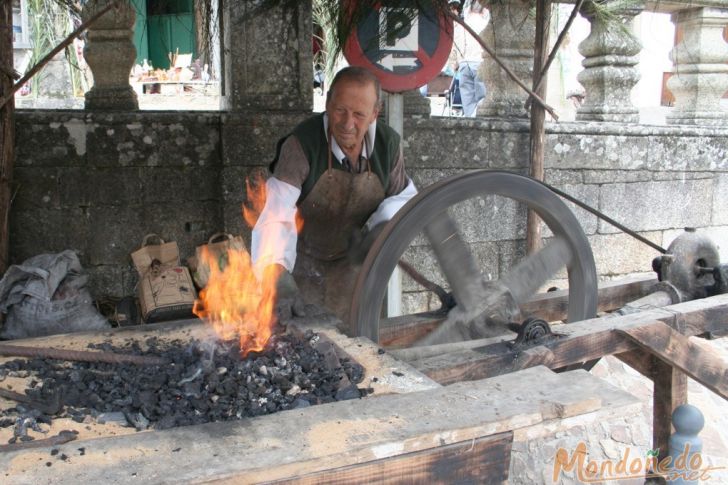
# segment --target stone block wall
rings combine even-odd
[[[137,278],[128,258],[146,233],[157,233],[165,239],[177,241],[183,259],[194,254],[194,248],[219,230],[250,236],[241,216],[246,177],[255,171],[262,172],[272,158],[276,141],[308,114],[304,111],[195,112],[95,113],[79,111],[19,111],[17,115],[17,155],[11,223],[11,262],[18,263],[38,253],[75,249],[90,275],[94,297],[131,295]],[[546,182],[589,204],[664,247],[687,225],[707,231],[721,248],[723,261],[728,260],[728,130],[573,122],[547,126]],[[456,173],[481,169],[501,169],[527,173],[528,123],[495,120],[409,117],[405,123],[404,149],[408,171],[420,188]],[[500,278],[525,254],[525,208],[512,200],[487,194],[454,207],[454,212],[486,278]],[[657,252],[570,203],[592,246],[599,275],[606,278],[651,271],[650,262]],[[445,284],[423,239],[419,238],[405,256],[434,281]],[[405,277],[405,311],[410,312],[436,305],[435,299]]]

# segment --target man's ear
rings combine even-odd
[[[376,103],[375,104],[373,112],[372,119],[370,123],[375,121],[378,117],[382,107],[383,103],[381,100]]]
[[[370,122],[370,123],[374,122],[378,118],[380,111],[381,110],[377,107],[376,106],[372,115],[372,119]]]

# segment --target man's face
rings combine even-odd
[[[329,126],[332,134],[341,148],[345,150],[352,150],[360,147],[370,124],[378,117],[378,111],[376,91],[373,83],[364,83],[348,80],[341,80],[336,83],[325,108],[329,118]]]

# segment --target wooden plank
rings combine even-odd
[[[620,308],[628,303],[644,296],[647,292],[657,281],[653,276],[645,277],[644,276],[603,283],[598,290],[598,312],[610,312]],[[528,302],[521,307],[522,315],[535,316],[550,322],[566,319],[568,308],[568,289],[537,294]]]
[[[386,319],[381,322],[379,337],[379,344],[384,347],[389,348],[399,348],[411,346],[415,342],[424,337],[436,328],[442,323],[447,316],[437,313],[428,312],[411,315],[407,315]]]
[[[272,482],[278,484],[314,485],[339,484],[364,485],[372,483],[387,484],[443,483],[445,479],[449,483],[501,484],[508,480],[513,433],[509,431],[491,436],[484,437],[398,456],[320,472],[296,478]]]
[[[379,344],[387,348],[400,348],[409,347],[432,331],[444,320],[445,316],[429,312],[381,320]],[[642,276],[604,283],[598,290],[598,312],[609,312],[620,308],[628,303],[644,296],[650,287],[658,281],[652,276],[646,277]],[[566,319],[568,307],[568,290],[559,290],[552,292],[542,293],[534,296],[530,301],[521,306],[522,316],[535,316],[551,322]]]
[[[653,354],[669,365],[679,369],[695,380],[725,399],[728,400],[728,364],[720,357],[709,349],[696,345],[683,335],[661,321],[635,328],[618,329],[616,333],[626,336],[634,341],[640,348]]]
[[[719,295],[714,297],[682,303],[661,309],[650,310],[635,314],[588,320],[554,327],[554,331],[560,334],[559,338],[542,345],[524,350],[513,349],[501,338],[491,339],[491,343],[478,348],[436,356],[410,362],[414,367],[441,384],[447,384],[464,380],[480,379],[538,365],[545,365],[554,369],[599,358],[606,355],[631,351],[639,347],[635,341],[615,332],[615,330],[641,327],[659,321],[677,327],[686,335],[699,335],[724,327],[725,314],[728,310],[728,295]]]

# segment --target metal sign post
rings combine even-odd
[[[410,2],[396,1],[373,8],[356,27],[345,45],[344,54],[350,64],[368,69],[379,78],[382,89],[390,93],[387,97],[387,122],[398,134],[403,135],[404,102],[402,92],[421,87],[437,75],[445,64],[451,51],[453,39],[453,21],[446,15],[437,13],[432,6],[419,12],[409,6]],[[396,267],[388,283],[387,298],[387,317],[401,316],[401,304],[402,290],[400,269]],[[356,0],[348,0],[349,4],[356,4]]]
[[[401,272],[398,266],[395,267],[388,283],[387,294],[387,317],[394,317],[402,314],[402,283]],[[387,123],[392,128],[401,136],[403,136],[403,129],[404,107],[403,94],[399,93],[390,93],[387,97]]]

